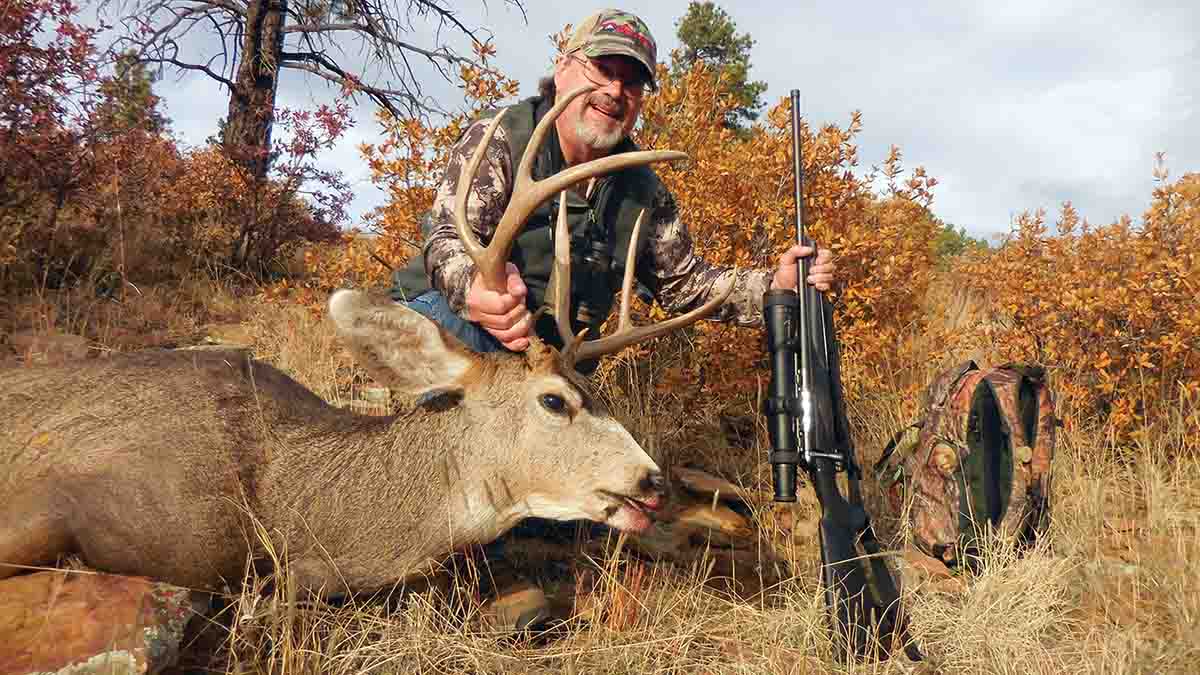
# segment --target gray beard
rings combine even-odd
[[[596,150],[610,150],[621,141],[624,135],[622,129],[618,128],[608,133],[603,133],[590,126],[584,118],[580,117],[575,122],[575,132],[578,139],[590,148]]]

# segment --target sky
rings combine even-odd
[[[1019,212],[1045,208],[1052,223],[1061,202],[1069,201],[1093,224],[1106,224],[1127,213],[1138,224],[1153,194],[1156,152],[1164,151],[1172,179],[1200,169],[1200,2],[1193,0],[1051,0],[876,2],[763,3],[717,2],[753,40],[751,77],[769,85],[764,100],[771,106],[799,88],[808,123],[846,125],[854,111],[861,111],[864,129],[856,138],[863,171],[884,161],[892,144],[900,148],[907,169],[922,165],[936,180],[934,214],[976,236],[990,239],[1008,231]],[[521,83],[521,98],[535,92],[537,78],[550,72],[552,34],[609,4],[523,0],[524,12],[503,0],[457,0],[458,19],[494,41],[497,68]],[[201,144],[227,110],[227,92],[203,75],[168,72],[156,86],[176,135],[186,143]],[[324,155],[321,165],[341,170],[354,188],[353,217],[383,203],[385,191],[372,184],[357,145],[383,141],[371,101],[364,98],[355,107],[356,124],[338,146]],[[664,63],[677,43],[674,23],[687,12],[687,1],[660,0],[619,5],[638,14],[652,29]],[[277,99],[282,106],[309,107],[330,101],[334,91],[301,71],[285,70]],[[418,70],[425,91],[453,108],[462,97],[431,69]],[[416,23],[408,39],[420,45],[432,45],[431,24]],[[464,39],[450,42],[465,50]]]

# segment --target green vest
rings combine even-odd
[[[517,266],[528,289],[526,301],[530,311],[535,311],[545,300],[553,264],[553,235],[559,199],[566,194],[569,230],[571,234],[571,307],[573,331],[577,333],[585,326],[589,328],[589,338],[598,336],[600,326],[610,313],[618,298],[634,223],[641,209],[651,209],[660,184],[658,177],[649,166],[636,166],[600,177],[589,201],[570,191],[561,193],[542,204],[532,214],[515,240],[510,259]],[[552,105],[553,101],[531,97],[509,107],[501,126],[505,127],[514,168],[518,165],[536,124]],[[423,255],[415,255],[407,266],[393,272],[391,296],[396,300],[411,299],[432,288],[425,270]],[[532,168],[533,179],[539,180],[567,168],[558,145],[557,134],[552,127]],[[534,329],[542,340],[561,348],[562,343],[552,318],[545,314]],[[638,150],[637,146],[627,137],[613,150],[613,154]],[[648,228],[644,227],[639,236],[639,251],[644,249]],[[430,224],[427,215],[421,229],[428,236]],[[493,111],[480,116],[486,120],[499,112]],[[638,291],[645,297],[650,293],[643,288]]]

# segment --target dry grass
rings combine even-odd
[[[468,565],[455,581],[412,590],[388,600],[356,599],[342,606],[304,603],[291,592],[285,567],[272,579],[247,572],[247,589],[231,599],[206,633],[218,646],[212,665],[224,672],[253,673],[1160,673],[1194,672],[1200,643],[1200,446],[1165,419],[1134,448],[1117,448],[1101,434],[1068,420],[1055,457],[1052,520],[1049,532],[1032,550],[1018,552],[993,544],[981,572],[938,581],[899,561],[914,634],[927,658],[919,665],[898,657],[886,662],[846,665],[836,658],[824,622],[816,543],[782,536],[770,508],[757,513],[761,549],[787,559],[792,575],[765,594],[740,597],[711,578],[723,570],[720,551],[689,565],[646,564],[615,542],[593,558],[582,552],[558,556],[566,571],[556,589],[576,614],[550,639],[521,642],[491,632],[480,625],[479,571]],[[365,381],[339,346],[327,324],[304,310],[239,296],[222,285],[198,283],[179,289],[144,289],[121,302],[42,297],[15,304],[4,330],[53,327],[87,335],[96,351],[131,348],[119,336],[149,327],[165,336],[157,344],[202,340],[209,324],[241,318],[250,347],[334,403],[356,398]],[[657,362],[649,360],[610,371],[603,386],[618,415],[651,451],[673,462],[696,462],[752,489],[764,487],[765,430],[759,427],[751,448],[733,447],[717,421],[682,424],[669,395],[653,388]],[[858,448],[865,465],[916,410],[910,387],[959,354],[941,354],[942,362],[898,364],[896,390],[854,403]],[[986,356],[986,348],[963,344],[975,356]]]
[[[52,290],[38,290],[0,300],[0,344],[7,343],[14,333],[31,332],[42,334],[64,333],[86,337],[91,350],[100,354],[146,348],[172,347],[196,343],[201,339],[206,325],[240,321],[246,314],[245,293],[228,281],[197,276],[175,284],[139,287],[132,284],[121,290],[106,292],[91,286]]]
[[[1056,460],[1055,506],[1050,531],[1032,550],[1021,552],[995,545],[986,550],[983,571],[945,581],[927,578],[900,562],[914,636],[927,658],[916,665],[899,656],[888,662],[846,665],[836,657],[823,621],[815,542],[786,543],[774,538],[764,516],[763,543],[790,556],[795,574],[765,596],[743,599],[714,588],[706,560],[690,566],[651,565],[610,546],[607,554],[590,560],[582,552],[573,565],[598,580],[576,595],[576,616],[549,642],[518,643],[483,629],[474,621],[481,610],[468,573],[460,577],[467,606],[450,600],[445,588],[411,592],[402,603],[367,602],[341,607],[307,607],[288,600],[286,591],[262,592],[263,580],[250,576],[251,590],[234,599],[233,614],[240,617],[228,637],[227,672],[398,673],[913,673],[1192,673],[1200,642],[1200,584],[1194,572],[1200,559],[1200,463],[1194,458],[1169,463],[1149,447],[1143,463],[1129,466],[1095,463],[1095,440],[1076,436],[1066,439]]]

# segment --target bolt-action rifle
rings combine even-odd
[[[772,368],[769,398],[763,403],[771,440],[769,460],[772,465],[775,502],[796,502],[798,467],[806,471],[822,509],[819,538],[827,614],[841,655],[850,651],[861,659],[869,654],[892,654],[895,644],[902,644],[910,659],[919,660],[922,655],[908,638],[896,585],[879,553],[880,547],[863,503],[859,483],[861,476],[848,426],[839,365],[840,357],[831,302],[807,281],[811,256],[800,259],[797,288],[769,290],[764,296],[763,311]],[[805,231],[799,91],[792,89],[791,100],[797,243],[813,246]],[[842,495],[837,479],[842,472],[846,473],[849,500]]]

